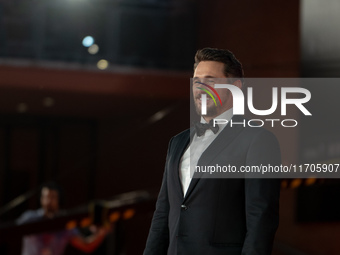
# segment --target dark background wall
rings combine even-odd
[[[243,64],[247,77],[300,77],[301,53],[305,51],[301,41],[301,3],[295,0],[281,1],[259,0],[195,1],[98,1],[98,8],[86,0],[83,13],[73,6],[64,6],[49,2],[32,5],[17,1],[6,1],[1,5],[0,14],[2,18],[0,62],[0,207],[27,191],[36,189],[44,181],[53,179],[61,183],[67,195],[64,207],[69,208],[87,203],[93,199],[108,199],[120,193],[142,189],[157,191],[161,182],[168,141],[172,136],[189,127],[189,88],[194,53],[199,48],[210,47],[231,49]],[[336,239],[339,231],[339,222],[297,223],[297,189],[309,184],[304,180],[285,180],[282,185],[281,208],[281,222],[277,235],[273,254],[339,254]],[[154,207],[153,203],[149,203],[131,219],[123,222],[122,232],[126,254],[141,254],[143,249]],[[288,164],[298,162],[298,144],[289,143],[286,136],[298,138],[298,130],[277,133],[283,152],[283,161]],[[39,207],[36,195],[8,213],[1,216],[1,222],[13,220],[26,210]],[[97,55],[89,55],[81,45],[82,37],[92,33],[101,49]],[[95,63],[104,57],[110,64],[108,69],[98,70]],[[70,15],[62,12],[66,8],[76,19],[85,21],[70,25]],[[20,243],[20,236],[11,243]],[[323,184],[316,180],[314,187]],[[61,20],[57,10],[64,14]],[[7,254],[15,254],[12,249]]]

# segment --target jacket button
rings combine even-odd
[[[181,205],[182,210],[187,210],[189,208],[184,204]]]

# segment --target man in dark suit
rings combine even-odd
[[[231,93],[225,89],[215,88],[216,92],[220,95],[221,103],[216,105],[211,99],[206,99],[206,114],[201,117],[201,123],[196,124],[194,129],[185,131],[173,137],[169,144],[163,179],[145,250],[143,255],[241,255],[271,255],[273,240],[278,224],[278,219],[280,184],[279,179],[249,178],[223,178],[224,176],[217,178],[202,178],[207,177],[196,171],[192,177],[192,169],[196,166],[225,166],[230,165],[240,167],[264,164],[279,165],[281,161],[279,145],[274,135],[263,128],[238,125],[230,126],[230,120],[240,124],[244,120],[242,116],[233,115],[232,110],[233,101]],[[193,97],[197,113],[201,114],[202,104],[203,85],[217,78],[224,78],[237,87],[242,88],[243,74],[242,65],[229,50],[206,48],[197,52],[195,58],[193,85]],[[213,126],[211,121],[215,118],[229,120],[228,124]]]

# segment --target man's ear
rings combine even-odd
[[[238,88],[242,90],[243,84],[242,86],[242,81],[238,79],[239,80],[237,80],[232,84],[234,85],[238,87]]]

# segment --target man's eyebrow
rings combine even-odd
[[[208,76],[201,77],[204,78],[218,78],[214,76],[206,75]],[[193,77],[194,80],[201,79],[198,77]]]

